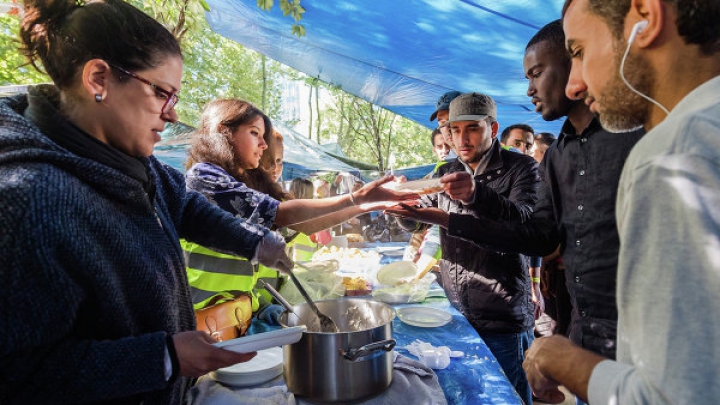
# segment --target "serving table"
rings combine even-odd
[[[447,368],[435,371],[449,405],[491,405],[522,404],[521,400],[507,379],[499,364],[482,339],[462,314],[454,308],[444,296],[433,296],[420,303],[392,305],[395,309],[412,306],[418,306],[436,308],[448,313],[453,317],[449,323],[438,327],[422,327],[406,324],[397,316],[393,321],[393,336],[397,342],[395,351],[412,359],[417,359],[405,347],[417,340],[429,343],[436,347],[447,346],[453,351],[463,351],[463,356],[459,358],[452,358]],[[382,244],[382,249],[374,244],[362,246],[363,249],[376,249],[382,256],[381,264],[385,264],[402,258],[391,249],[392,244]],[[263,321],[254,319],[249,333],[271,330],[279,327],[269,325]],[[277,380],[268,385],[285,385],[281,375]]]
[[[427,298],[421,303],[414,304],[392,305],[396,308],[419,305],[440,309],[452,314],[452,320],[444,326],[432,328],[419,327],[406,324],[396,317],[393,323],[393,336],[397,342],[396,351],[415,359],[408,351],[397,348],[404,347],[418,339],[431,344],[436,347],[447,346],[452,350],[465,352],[463,358],[454,358],[446,369],[435,370],[449,404],[522,404],[521,399],[507,379],[500,365],[482,339],[463,315],[452,306],[445,296]],[[408,244],[401,242],[391,242],[389,243],[365,243],[354,245],[358,248],[377,251],[381,256],[380,264],[386,264],[403,258],[399,251]]]

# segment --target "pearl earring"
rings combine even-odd
[[[98,93],[96,93],[95,96],[95,101],[99,103],[100,102],[102,101],[102,95]]]

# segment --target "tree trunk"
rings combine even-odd
[[[321,112],[319,104],[319,88],[318,81],[316,78],[315,83],[315,95],[316,119],[316,133],[317,143],[321,145],[320,135],[321,137]]]
[[[308,101],[309,115],[308,138],[312,139],[313,120],[312,101],[313,90],[313,86],[311,84],[310,89],[310,91]]]
[[[268,78],[267,80],[266,60],[267,60],[265,55],[261,55],[262,73],[262,88],[261,103],[261,107],[262,111],[267,112],[267,86]]]
[[[340,98],[340,115],[342,118],[345,114],[344,109],[345,102],[344,104],[345,99],[345,95],[341,93]],[[341,119],[340,122],[339,127],[339,131],[338,136],[340,137],[344,135],[344,121],[346,120]],[[338,139],[338,142],[340,142],[340,139]]]

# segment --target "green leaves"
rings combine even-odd
[[[322,143],[337,142],[348,158],[385,168],[391,152],[397,157],[397,168],[434,162],[429,129],[342,91],[339,87],[330,85],[269,59],[262,63],[262,55],[211,31],[203,14],[209,10],[206,0],[131,0],[133,4],[182,35],[181,45],[184,57],[184,71],[179,103],[177,109],[181,121],[196,127],[205,104],[214,98],[233,97],[249,101],[258,106],[264,106],[265,113],[275,121],[284,123],[292,129],[299,123],[300,132],[309,132]],[[50,78],[26,64],[26,59],[18,50],[17,34],[20,22],[16,16],[0,15],[0,85],[49,82]],[[305,27],[297,23],[306,11],[300,4],[301,0],[278,0],[284,15],[292,17],[296,22],[292,27],[292,34],[300,37],[305,35]],[[283,89],[294,88],[297,83],[297,87],[307,86],[320,90],[320,98],[310,100],[292,101],[292,93],[283,93]],[[257,0],[258,7],[269,11],[275,0]],[[309,104],[312,114],[286,112],[298,108]]]
[[[0,14],[0,85],[32,84],[50,81],[49,77],[43,73],[37,71],[18,50],[20,43],[18,39],[18,34],[20,25],[20,21],[17,16],[5,14]]]
[[[271,10],[274,4],[274,0],[257,0],[257,5],[262,9],[267,11]]]
[[[297,23],[302,19],[303,15],[306,11],[301,5],[299,0],[278,0],[282,12],[284,16],[290,15],[296,23],[292,25],[291,30],[292,34],[301,37],[305,36],[306,30],[304,26]],[[266,11],[270,11],[274,5],[275,0],[257,0],[257,6]]]
[[[293,35],[295,35],[299,37],[303,37],[306,35],[306,31],[304,26],[299,24],[293,24],[291,31]]]

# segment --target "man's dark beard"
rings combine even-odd
[[[614,58],[614,63],[616,71],[606,86],[605,93],[600,97],[596,97],[602,109],[598,115],[601,125],[610,132],[625,132],[635,129],[644,125],[650,114],[651,104],[646,100],[629,89],[622,81],[620,77],[619,67],[624,51],[624,43],[616,43],[616,52]],[[640,56],[629,54],[625,62],[624,73],[627,80],[634,88],[652,98],[651,90],[655,81],[654,73],[646,59]]]

